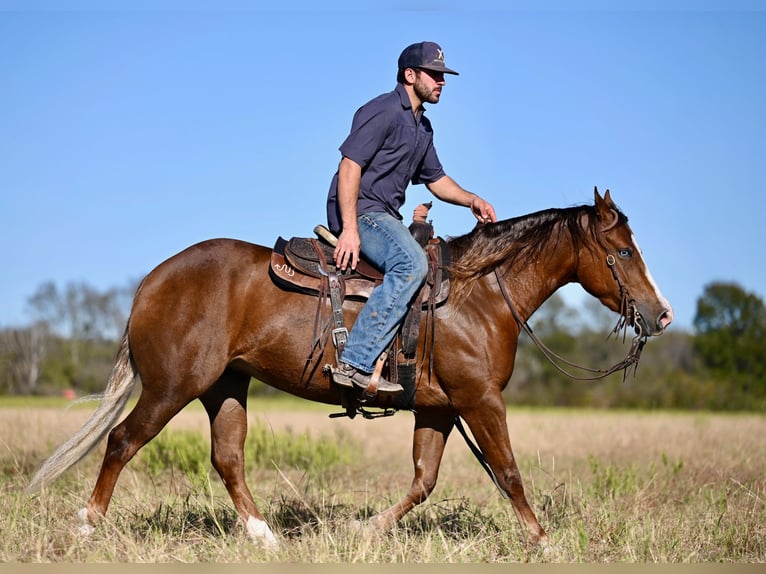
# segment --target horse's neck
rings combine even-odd
[[[524,265],[512,265],[509,270],[501,274],[504,278],[506,288],[521,317],[526,320],[555,292],[561,287],[576,280],[576,260],[574,253],[559,249],[555,249],[550,253],[542,253],[533,263]],[[485,277],[491,281],[497,281],[496,275],[492,273]]]

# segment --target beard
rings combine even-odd
[[[441,86],[437,86],[430,88],[421,80],[419,74],[413,86],[414,91],[416,95],[422,102],[434,104],[439,102],[441,91]]]

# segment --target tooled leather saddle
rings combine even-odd
[[[270,269],[272,280],[280,287],[308,294],[319,294],[322,290],[322,283],[328,276],[328,268],[334,268],[334,246],[322,238],[312,238],[294,237],[287,240],[279,236],[273,248]],[[449,278],[445,268],[449,260],[449,252],[446,248],[446,243],[440,238],[430,240],[423,246],[429,261],[429,274],[419,299],[426,305],[431,298],[436,305],[443,304],[449,293]],[[355,270],[338,271],[338,277],[344,285],[344,295],[351,299],[363,301],[367,299],[374,288],[382,282],[384,273],[361,257]]]
[[[270,275],[274,283],[283,289],[316,296],[318,303],[312,346],[304,371],[316,369],[315,358],[322,356],[327,342],[331,337],[336,349],[336,363],[341,354],[348,330],[343,322],[342,306],[345,299],[364,301],[369,297],[373,289],[383,281],[383,273],[361,257],[355,270],[348,268],[344,271],[335,268],[334,253],[336,239],[324,226],[317,226],[314,230],[318,237],[293,237],[287,240],[279,236],[273,248],[270,265]],[[423,248],[429,261],[429,270],[425,282],[388,351],[387,376],[390,381],[400,383],[406,390],[392,399],[391,406],[395,409],[410,408],[414,397],[417,366],[417,348],[423,311],[431,312],[447,300],[450,288],[447,268],[450,262],[449,250],[445,241],[434,237],[431,222],[415,221],[409,228]],[[357,397],[352,401],[342,396],[346,412],[339,415],[353,417],[358,412],[369,418],[393,414],[388,408],[381,414],[375,415],[359,407],[366,399]],[[320,318],[328,298],[331,304],[333,317],[327,326]]]

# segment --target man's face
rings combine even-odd
[[[422,102],[426,102],[434,104],[438,103],[441,93],[442,88],[446,83],[443,73],[422,69],[416,69],[416,75],[415,82],[413,86],[415,93]]]

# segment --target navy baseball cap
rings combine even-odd
[[[408,68],[418,68],[450,74],[459,75],[457,72],[445,66],[443,51],[439,45],[433,42],[426,41],[413,44],[404,49],[398,60],[398,67],[400,70]]]

